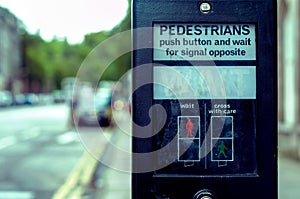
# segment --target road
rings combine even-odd
[[[77,163],[84,152],[84,148],[80,142],[77,134],[74,130],[70,130],[67,125],[69,109],[65,104],[56,105],[29,107],[20,107],[0,109],[0,199],[19,198],[42,198],[44,199],[51,198],[55,191],[62,185],[72,169]]]

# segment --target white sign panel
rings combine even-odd
[[[256,60],[256,39],[255,24],[198,24],[154,23],[153,45],[154,51],[153,57],[154,61],[161,61],[184,60],[191,61],[200,60],[213,60],[217,61],[236,60]]]
[[[159,66],[155,66],[153,71],[154,83],[154,99],[256,99],[256,66],[220,66],[216,67],[210,66]]]

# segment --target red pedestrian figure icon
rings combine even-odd
[[[186,123],[187,137],[192,137],[193,136],[192,131],[193,127],[193,123],[192,123],[191,119],[188,119]]]

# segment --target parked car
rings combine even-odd
[[[25,94],[19,93],[21,94],[16,94],[14,97],[14,105],[25,105],[26,99]]]
[[[52,94],[53,102],[56,103],[64,103],[66,102],[66,98],[64,92],[59,90],[55,90],[55,92],[54,90]]]
[[[92,87],[89,83],[85,82],[84,82],[82,83],[81,84],[80,89],[78,92],[76,99],[76,106],[73,105],[73,110],[78,126],[96,126],[98,125],[96,112],[94,108],[94,92]],[[73,99],[73,103],[74,101],[75,99]]]
[[[11,92],[4,90],[5,91],[0,91],[0,107],[4,107],[9,106],[13,104],[13,97],[11,93]]]
[[[37,94],[32,93],[29,93],[25,94],[25,105],[38,105],[39,103],[39,98]]]
[[[73,97],[73,114],[78,126],[98,126],[107,127],[112,125],[112,118],[111,101],[112,89],[109,87],[104,87],[98,88],[96,92],[88,83],[83,82],[80,89],[80,93],[79,91],[75,100]]]
[[[20,94],[16,94],[13,99],[13,104],[16,105],[38,105],[40,103],[40,99],[38,95],[34,93],[18,93]]]
[[[39,99],[39,103],[42,105],[49,105],[53,103],[54,101],[53,96],[51,94],[47,93],[43,93],[38,95]]]

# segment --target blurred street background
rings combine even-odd
[[[71,37],[73,33],[80,32],[82,27],[79,20],[71,18],[71,14],[86,16],[82,9],[77,11],[70,1],[68,9],[62,9],[61,1],[44,4],[54,9],[42,10],[40,2],[33,0],[21,2],[14,0],[0,0],[0,193],[0,199],[53,199],[76,198],[130,199],[130,134],[131,92],[130,88],[131,76],[125,73],[131,68],[130,53],[119,56],[118,50],[131,45],[131,38],[125,38],[120,42],[112,42],[109,48],[102,50],[102,55],[92,61],[89,70],[79,72],[83,62],[98,44],[116,34],[130,29],[130,1],[123,0],[124,7],[119,19],[107,28],[100,25],[112,20],[110,13],[118,14],[114,7],[105,7],[106,1],[97,2],[106,17],[94,16],[96,10],[90,10],[90,15],[103,21],[96,21],[100,27],[83,32],[79,40]],[[278,0],[278,103],[279,129],[278,133],[279,143],[279,199],[298,199],[300,195],[300,59],[300,23],[298,19],[300,12],[300,0]],[[30,12],[35,20],[57,18],[61,21],[56,21],[57,35],[48,36],[42,27],[50,21],[37,25],[34,30],[30,25],[30,18],[25,18]],[[77,25],[70,35],[64,34],[59,30],[68,27],[68,23]],[[107,57],[117,57],[109,66],[105,65]],[[116,148],[129,153],[127,157],[116,152]],[[85,1],[88,8],[97,7],[93,4],[89,6],[89,1]],[[120,3],[113,0],[114,4],[120,7]],[[96,72],[100,67],[101,76]],[[25,14],[19,10],[28,10]],[[48,18],[43,16],[44,11]],[[87,24],[89,19],[84,18]]]

